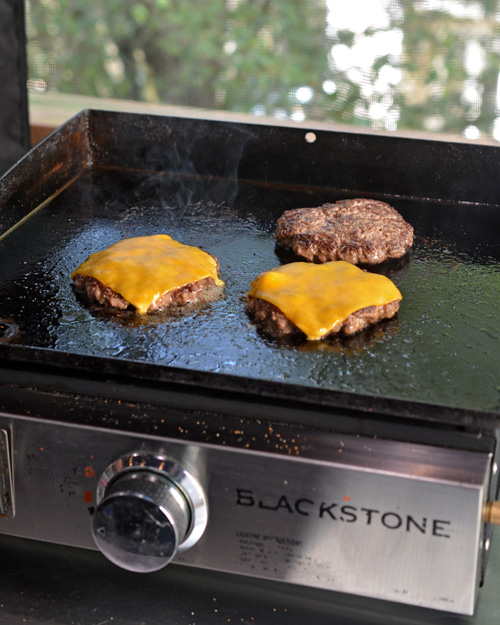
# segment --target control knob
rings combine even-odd
[[[207,508],[205,495],[200,485],[190,473],[172,459],[151,454],[138,453],[124,456],[108,467],[101,478],[97,492],[97,506],[92,519],[92,532],[96,545],[108,559],[122,568],[136,572],[151,572],[161,569],[171,561],[177,553],[192,547],[201,537],[207,524]]]

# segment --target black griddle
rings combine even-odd
[[[495,429],[500,421],[500,196],[498,181],[499,147],[364,134],[84,110],[20,160],[0,181],[0,364],[3,371],[55,372],[61,381],[69,378],[126,379],[130,385],[168,385],[194,393],[220,392],[274,401],[375,414],[467,427]],[[245,295],[254,276],[289,260],[274,244],[274,227],[283,210],[353,197],[367,197],[389,202],[415,227],[415,247],[404,258],[369,269],[387,274],[402,291],[403,301],[397,317],[350,338],[308,342],[278,342],[262,336],[246,314]],[[162,232],[186,244],[199,246],[218,257],[226,290],[221,298],[203,306],[167,314],[110,313],[78,299],[72,289],[70,273],[91,254],[123,238]]]

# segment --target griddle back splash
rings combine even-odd
[[[303,129],[249,126],[87,111],[68,123],[27,156],[0,181],[0,211],[4,234],[0,241],[0,319],[10,327],[0,348],[8,344],[8,358],[15,358],[17,348],[43,349],[49,354],[81,354],[96,359],[96,368],[109,360],[147,363],[153,366],[232,375],[244,378],[314,388],[462,408],[498,412],[500,408],[500,306],[499,211],[491,181],[484,187],[492,157],[498,160],[498,149],[492,148],[318,131],[314,143],[307,143]],[[389,202],[415,227],[415,245],[405,258],[372,268],[389,276],[402,292],[403,300],[397,317],[349,338],[318,341],[278,342],[262,336],[246,314],[245,297],[254,276],[289,260],[274,245],[275,222],[284,210],[351,197],[371,197]],[[225,288],[222,297],[204,305],[144,316],[128,312],[109,312],[78,299],[72,288],[70,273],[91,254],[123,238],[165,233],[186,244],[198,246],[218,257]],[[466,172],[473,156],[482,178]]]

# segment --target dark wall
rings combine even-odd
[[[30,147],[30,142],[26,80],[27,76],[26,61],[25,17],[23,0],[0,0],[0,175],[19,159]]]

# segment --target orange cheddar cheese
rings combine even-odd
[[[314,264],[306,262],[296,262],[281,266],[261,274],[252,282],[247,298],[260,298],[274,305],[307,336],[308,340],[318,340],[333,331],[335,327],[356,311],[372,306],[381,306],[402,298],[401,293],[391,280],[382,275],[367,272],[345,261],[333,261],[320,264]]]
[[[166,234],[156,235],[124,239],[99,252],[94,253],[71,274],[72,279],[78,274],[87,277],[93,277],[120,295],[134,306],[139,313],[146,313],[151,304],[170,291],[205,278],[213,278],[217,286],[223,286],[223,282],[217,277],[217,262],[211,255],[196,247],[185,245],[176,241]]]

